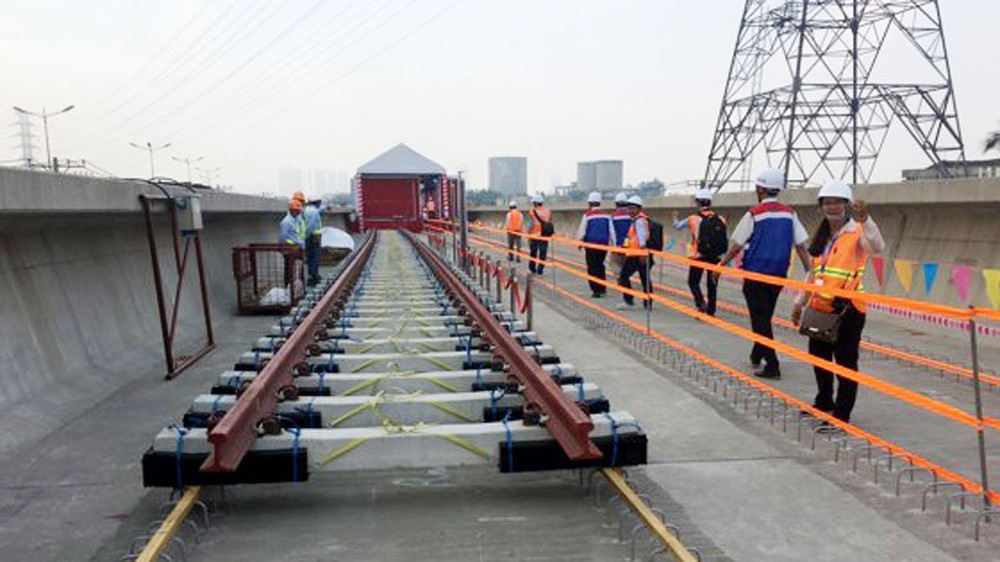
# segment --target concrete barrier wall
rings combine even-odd
[[[0,172],[0,423],[5,429],[0,440],[0,451],[43,436],[143,374],[165,372],[160,326],[146,230],[137,195],[158,195],[162,192],[147,185],[6,170]],[[202,198],[204,227],[202,238],[209,297],[216,326],[235,310],[235,294],[230,247],[249,243],[275,241],[285,202],[230,194],[204,193]],[[184,281],[177,334],[178,355],[199,348],[203,340],[203,321],[192,245],[188,272]],[[177,280],[168,215],[160,209],[155,215],[155,231],[169,307]],[[226,334],[217,330],[216,338],[226,338]]]
[[[873,217],[878,221],[888,244],[885,254],[885,286],[880,289],[872,271],[866,274],[865,283],[870,291],[960,306],[971,303],[981,307],[989,305],[980,268],[1000,268],[1000,179],[972,179],[943,182],[912,182],[859,186],[854,194],[870,203]],[[667,224],[675,211],[683,215],[692,212],[691,196],[673,196],[646,200],[647,213],[667,225],[665,236],[679,236]],[[816,189],[787,191],[780,199],[796,208],[811,233],[820,220],[816,204]],[[719,194],[715,206],[733,225],[755,201],[752,193]],[[575,235],[584,204],[555,203],[553,207],[557,233]],[[968,302],[961,299],[949,275],[952,263],[974,266]],[[895,258],[916,262],[910,291],[905,291],[893,269]],[[925,294],[923,273],[920,264],[924,261],[939,263],[940,267],[931,294]],[[505,209],[475,209],[470,211],[471,218],[500,225]]]

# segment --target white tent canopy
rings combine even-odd
[[[321,247],[346,249],[352,251],[356,248],[353,238],[345,231],[332,227],[323,227],[321,230]]]

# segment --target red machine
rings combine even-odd
[[[358,225],[360,230],[381,229],[405,229],[413,231],[421,231],[424,218],[452,218],[455,206],[454,181],[448,178],[443,167],[421,155],[402,143],[360,167],[354,180]]]

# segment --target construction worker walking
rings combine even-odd
[[[748,211],[737,225],[732,235],[730,249],[719,265],[726,266],[740,251],[744,251],[742,266],[743,270],[784,278],[788,274],[792,248],[796,250],[805,270],[809,269],[809,257],[806,246],[809,236],[794,210],[778,202],[777,197],[785,186],[785,174],[780,170],[770,168],[762,171],[756,179],[756,194],[759,203]],[[782,286],[754,280],[744,279],[743,292],[749,312],[753,332],[773,340],[772,318]],[[777,379],[781,376],[777,355],[771,347],[755,342],[751,351],[750,358],[754,376]]]
[[[649,272],[653,264],[652,256],[645,252],[650,238],[650,224],[648,216],[642,211],[643,201],[638,195],[633,195],[628,199],[629,209],[632,219],[632,223],[627,234],[624,247],[635,255],[627,255],[618,277],[618,285],[631,290],[631,276],[638,271],[643,292],[648,293],[652,291]],[[616,307],[621,310],[630,308],[634,306],[634,296],[623,292],[623,302]],[[644,308],[651,309],[652,302],[648,299],[644,299],[643,304]]]
[[[728,237],[726,219],[711,209],[713,194],[711,190],[703,188],[696,193],[695,199],[699,211],[681,219],[675,211],[673,218],[673,229],[678,230],[688,229],[691,235],[688,250],[688,258],[717,265],[728,249]],[[693,265],[688,270],[688,285],[693,297],[696,308],[701,312],[714,316],[716,311],[718,279],[712,275],[707,275],[707,302],[700,287],[704,269]]]
[[[866,263],[870,255],[881,253],[886,248],[879,227],[871,217],[867,205],[862,201],[854,199],[851,187],[838,179],[825,183],[817,197],[823,219],[812,237],[808,251],[812,259],[812,267],[806,277],[806,282],[815,284],[818,290],[811,292],[803,291],[796,301],[792,313],[792,321],[810,336],[809,353],[852,370],[857,370],[861,337],[866,319],[866,303],[862,300],[839,298],[822,290],[829,287],[863,292],[862,279]],[[834,375],[825,369],[813,366],[818,390],[813,405],[816,409],[831,413],[838,419],[848,422],[856,400],[858,385],[856,381],[837,376],[838,388],[834,399]],[[836,328],[826,328],[831,317],[840,323]]]
[[[577,233],[577,239],[587,243],[605,246],[615,246],[615,233],[611,215],[600,209],[601,201],[601,194],[595,191],[588,195],[588,209],[582,217]],[[605,260],[607,256],[608,250],[586,247],[582,248],[585,252],[588,276],[605,281],[606,275]],[[592,298],[602,298],[606,293],[606,286],[593,280],[588,280],[592,294]]]
[[[313,200],[303,207],[303,217],[305,224],[305,239],[306,261],[308,276],[308,285],[313,286],[319,283],[320,279],[319,272],[319,267],[321,248],[322,222],[321,218],[322,212],[322,200]]]
[[[515,246],[518,253],[522,252],[523,214],[518,209],[518,205],[516,201],[512,199],[508,205],[509,209],[505,216],[503,227],[507,234],[508,257],[508,261],[521,261],[520,255],[514,254]]]
[[[618,192],[615,196],[615,209],[612,215],[612,221],[615,233],[616,246],[624,246],[627,239],[629,229],[632,224],[632,218],[627,200],[628,198],[624,192]],[[612,253],[611,258],[611,263],[619,273],[624,263],[625,257],[623,253]]]
[[[547,258],[549,240],[554,233],[554,227],[552,221],[552,212],[544,206],[544,196],[536,193],[532,198],[533,207],[529,214],[530,227],[529,234],[539,238],[530,238],[529,243],[530,255],[533,259],[529,261],[529,272],[539,275],[543,275],[545,262]]]

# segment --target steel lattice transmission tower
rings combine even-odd
[[[750,179],[754,167],[772,166],[784,169],[791,185],[816,184],[834,177],[861,184],[868,181],[892,123],[898,121],[935,167],[945,160],[964,160],[964,150],[939,7],[937,0],[746,0],[723,100],[706,169],[705,183],[717,189],[728,182]]]

